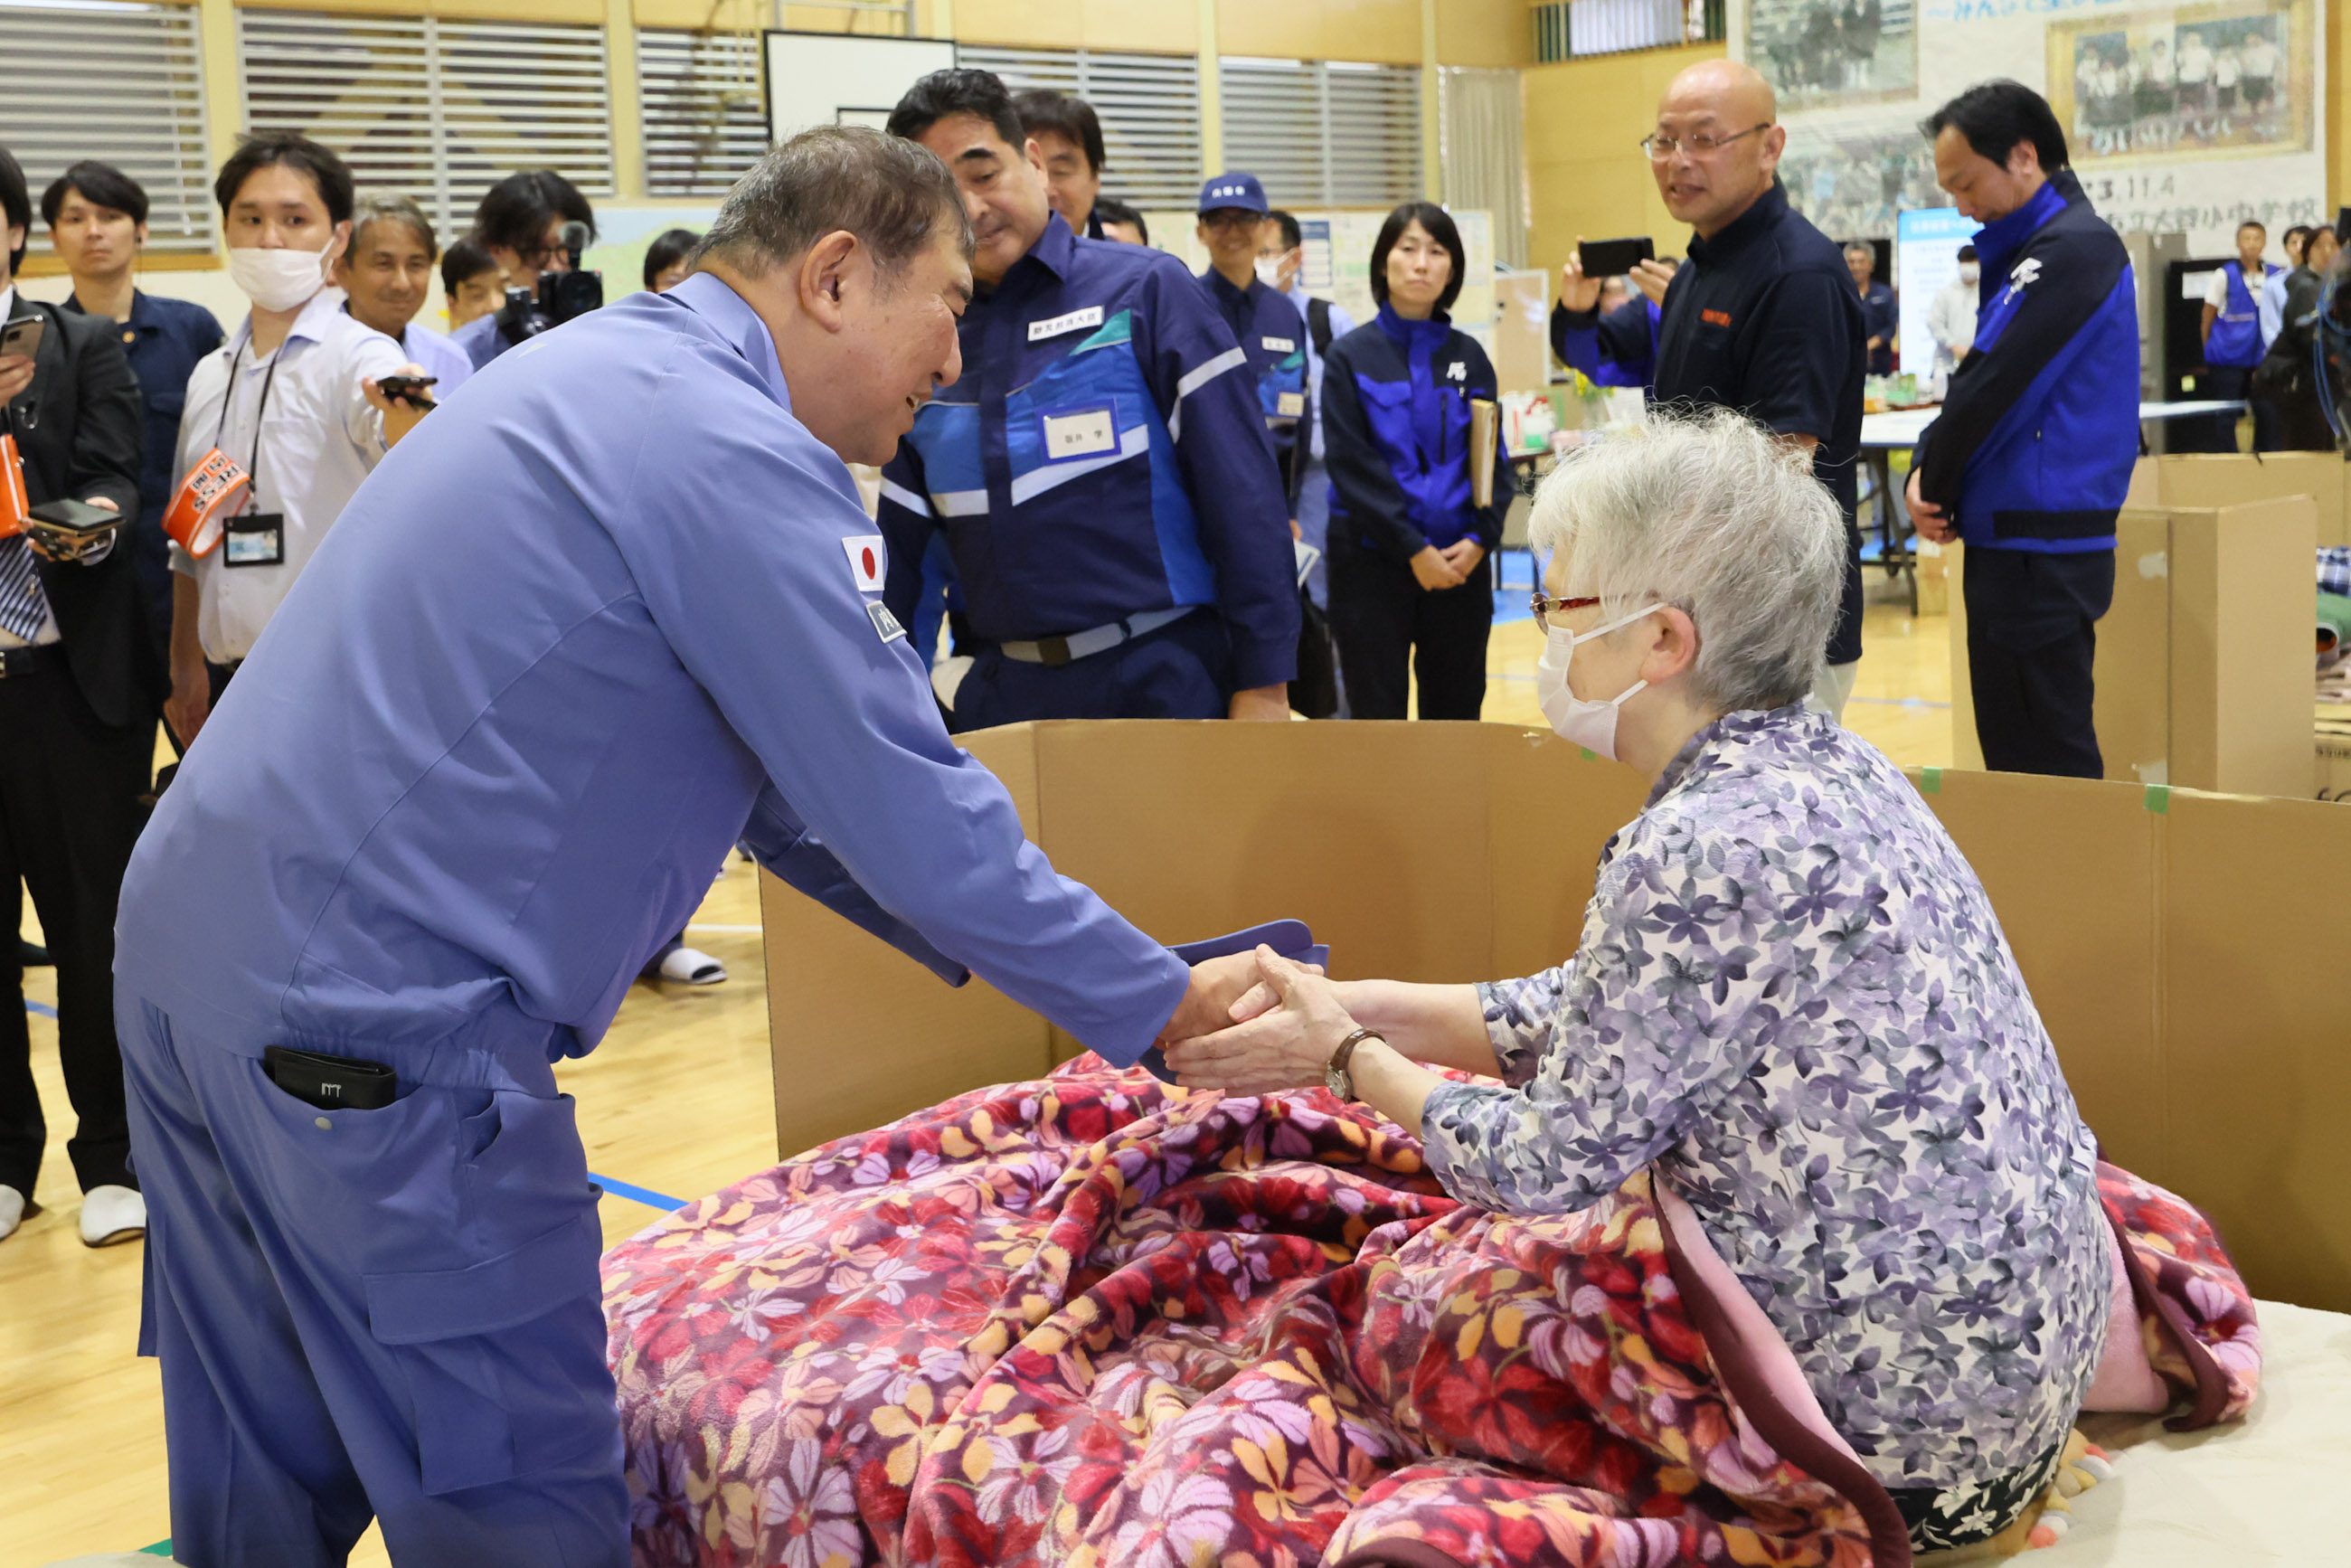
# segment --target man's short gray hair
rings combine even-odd
[[[955,178],[935,155],[919,144],[865,127],[831,126],[806,130],[770,152],[734,186],[692,258],[695,266],[715,258],[756,279],[799,256],[827,234],[847,230],[871,251],[880,271],[888,277],[933,243],[944,224],[967,259],[975,243]]]
[[[1543,482],[1534,500],[1529,540],[1538,553],[1573,548],[1568,596],[1598,595],[1606,620],[1662,601],[1689,614],[1700,644],[1690,675],[1693,698],[1720,712],[1775,707],[1802,699],[1813,689],[1841,602],[1847,531],[1838,504],[1813,476],[1810,458],[1753,422],[1730,411],[1660,408],[1638,430],[1572,451]]]

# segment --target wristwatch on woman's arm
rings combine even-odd
[[[1353,1055],[1359,1045],[1369,1039],[1385,1042],[1384,1036],[1374,1030],[1359,1028],[1349,1034],[1334,1051],[1325,1065],[1324,1086],[1342,1103],[1353,1102],[1356,1097],[1353,1082],[1349,1070]]]

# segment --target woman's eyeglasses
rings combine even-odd
[[[1538,625],[1547,630],[1553,629],[1550,615],[1598,605],[1602,601],[1596,596],[1562,597],[1549,596],[1538,591],[1531,595],[1531,613]]]

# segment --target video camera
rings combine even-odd
[[[604,299],[601,272],[582,270],[581,257],[589,240],[588,225],[575,221],[563,225],[560,246],[569,270],[541,272],[535,289],[511,286],[496,318],[498,330],[511,347],[601,307]]]

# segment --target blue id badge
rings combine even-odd
[[[1314,944],[1310,928],[1301,921],[1288,919],[1272,922],[1227,935],[1170,948],[1186,965],[1251,951],[1260,945],[1270,946],[1280,956],[1301,965],[1328,965],[1329,946]],[[1145,1050],[1136,1062],[1162,1081],[1172,1083],[1177,1082],[1160,1048],[1155,1043]]]

